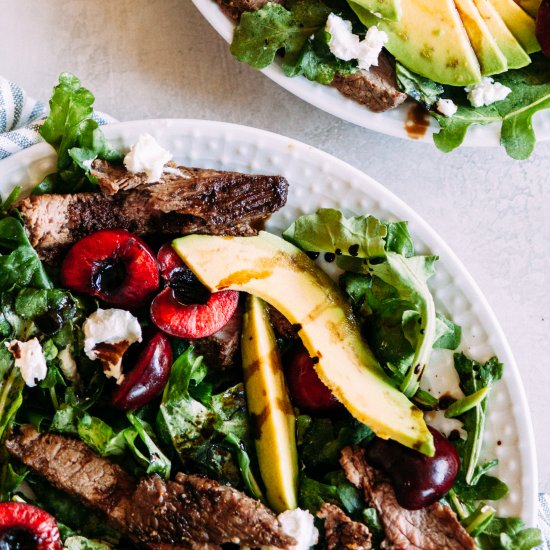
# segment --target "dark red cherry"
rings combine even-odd
[[[292,400],[295,405],[305,412],[325,412],[342,410],[342,406],[327,387],[322,382],[315,371],[313,361],[304,347],[300,345],[287,356],[286,361],[287,382]]]
[[[157,261],[149,248],[140,238],[125,230],[115,229],[98,231],[85,237],[73,245],[64,260],[61,269],[62,284],[71,290],[96,297],[111,305],[131,309],[144,305],[158,289],[160,281]]]
[[[545,56],[550,57],[550,0],[543,0],[539,8],[536,23],[536,35],[539,43]]]
[[[186,339],[201,338],[212,335],[226,325],[237,309],[239,298],[239,293],[235,291],[222,291],[210,294],[206,303],[185,303],[178,298],[177,291],[168,287],[155,297],[151,305],[150,312],[153,323],[162,331],[173,336]]]
[[[405,508],[413,510],[425,507],[439,500],[452,488],[460,468],[460,460],[456,449],[441,433],[430,427],[430,431],[433,435],[435,447],[435,455],[430,457],[390,440],[375,439],[367,448],[366,455],[369,463],[385,471],[391,479],[399,504]]]
[[[0,549],[61,550],[62,546],[58,527],[55,519],[45,511],[29,504],[18,502],[1,502],[0,507]]]
[[[147,343],[138,357],[134,367],[125,377],[113,396],[112,402],[115,407],[122,410],[134,410],[143,406],[159,395],[163,391],[168,379],[172,362],[172,352],[169,340],[163,333],[157,332]]]

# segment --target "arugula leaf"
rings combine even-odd
[[[11,216],[0,219],[0,252],[2,247],[11,253],[3,255],[0,253],[0,291],[11,289],[14,285],[25,286],[31,286],[37,288],[53,288],[53,285],[35,251],[29,241],[22,224],[19,220]]]
[[[429,109],[439,100],[444,91],[443,86],[425,77],[419,75],[411,71],[398,62],[396,62],[395,67],[397,83],[399,88],[410,97],[414,99]]]
[[[99,541],[95,540],[91,540],[85,537],[79,536],[71,536],[66,538],[64,542],[64,547],[68,550],[108,550],[112,548],[112,546],[104,542]]]
[[[231,45],[231,53],[239,60],[245,62],[255,68],[260,69],[264,68],[271,64],[279,50],[285,50],[283,63],[288,66],[296,65],[304,47],[308,41],[309,37],[323,27],[331,11],[321,0],[296,0],[289,3],[289,10],[279,4],[268,3],[258,10],[243,13],[234,33]]]
[[[21,376],[19,369],[15,367],[13,357],[1,341],[0,346],[0,444],[2,444],[8,431],[12,424],[16,414],[23,402],[23,391],[25,384]]]
[[[456,114],[451,117],[446,117],[435,112],[432,113],[438,121],[441,128],[438,134],[434,134],[434,142],[441,151],[448,152],[459,146],[463,141],[470,126],[475,124],[482,125],[493,123],[502,123],[501,142],[510,157],[520,160],[527,159],[534,150],[536,139],[532,123],[533,116],[539,111],[550,107],[550,62],[540,55],[533,57],[533,63],[522,69],[509,71],[494,77],[495,81],[509,87],[512,91],[506,99],[485,107],[474,108],[467,105],[463,98]]]
[[[469,358],[462,353],[456,353],[454,357],[454,365],[460,379],[460,385],[466,396],[473,394],[483,388],[489,388],[502,377],[503,366],[496,357],[491,358],[484,364]],[[462,467],[466,483],[471,484],[474,480],[482,445],[486,414],[487,396],[479,404],[462,415],[461,419],[464,423],[464,428],[467,432],[467,439],[462,454]]]
[[[299,492],[298,499],[300,508],[309,510],[311,514],[316,514],[321,507],[325,502],[338,505],[341,505],[338,495],[338,491],[336,487],[331,485],[320,482],[308,477],[304,472],[301,471],[299,481]]]
[[[388,233],[386,225],[373,216],[358,216],[346,218],[341,211],[334,209],[320,209],[314,214],[300,216],[288,229],[283,232],[283,237],[303,250],[310,251],[337,252],[335,253],[362,258],[376,258],[385,256],[385,238]]]
[[[329,49],[326,31],[322,28],[307,39],[306,43],[299,55],[295,59],[287,58],[283,63],[282,68],[286,76],[291,77],[302,75],[308,79],[323,84],[331,84],[337,74],[342,75],[351,75],[359,70],[354,61],[343,61],[335,57]]]
[[[6,450],[3,448],[0,452],[0,502],[8,501],[19,486],[28,474],[27,468],[17,463],[12,463]]]
[[[89,174],[91,162],[96,158],[117,162],[121,161],[121,154],[110,147],[96,121],[92,119],[94,97],[90,91],[82,87],[78,78],[68,73],[62,73],[59,77],[59,84],[54,88],[50,103],[50,113],[39,130],[42,137],[56,149],[58,155],[57,166],[57,176],[51,175],[46,184],[49,192],[68,193],[92,187],[88,184],[96,182]],[[39,188],[39,192],[44,192],[44,188]]]
[[[231,435],[242,442],[248,453],[252,449],[249,423],[243,384],[237,384],[218,394],[212,395],[212,384],[206,380],[208,369],[202,358],[194,353],[191,345],[176,360],[173,364],[168,382],[165,388],[157,418],[157,430],[164,443],[173,447],[184,464],[191,464],[201,472],[217,479],[230,480],[234,483],[241,483],[238,464],[231,452],[223,443],[225,437]]]
[[[495,517],[486,527],[483,533],[478,536],[477,543],[480,550],[529,550],[543,544],[541,533],[539,529],[531,528],[526,528],[523,522],[517,518],[501,518]]]

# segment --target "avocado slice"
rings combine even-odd
[[[376,15],[379,14],[381,18],[387,19],[391,21],[399,21],[401,14],[401,0],[356,0],[357,4]]]
[[[518,5],[530,15],[534,18],[536,18],[541,4],[541,0],[515,0]]]
[[[352,0],[347,0],[359,18],[367,27],[376,26],[387,33],[389,39],[385,47],[401,63],[412,71],[440,83],[459,86],[474,84],[481,80],[480,67],[466,31],[457,11],[453,0],[401,0],[402,13],[399,22],[382,20]]]
[[[518,69],[526,66],[531,63],[531,59],[510,31],[499,14],[493,6],[488,0],[474,0],[476,6],[479,12],[504,55],[506,56],[509,69]]]
[[[480,14],[472,0],[455,0],[455,4],[468,35],[471,43],[481,67],[481,74],[486,76],[505,72],[508,68],[507,60]]]
[[[370,427],[380,438],[390,438],[431,456],[435,453],[433,439],[427,428],[421,411],[395,388],[362,338],[348,303],[335,283],[301,250],[281,238],[262,231],[257,237],[227,237],[200,235],[191,235],[177,239],[172,243],[175,250],[194,273],[212,291],[231,289],[247,292],[263,299],[277,309],[298,328],[298,333],[310,355],[318,360],[314,368],[321,380],[356,419]]]
[[[298,477],[298,459],[295,436],[295,416],[285,384],[283,371],[273,330],[270,324],[265,305],[261,299],[248,295],[243,320],[241,344],[245,385],[248,409],[255,426],[255,445],[262,479],[266,488],[266,494],[270,507],[278,513],[297,507]]]
[[[512,0],[489,0],[493,6],[500,15],[507,26],[525,51],[529,54],[539,51],[541,48],[537,40],[535,30],[535,20],[531,17]]]

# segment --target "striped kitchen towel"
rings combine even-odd
[[[38,133],[38,129],[47,114],[47,109],[44,103],[31,98],[18,86],[0,75],[0,160],[37,143],[43,140]],[[116,119],[102,113],[94,113],[94,118],[100,125],[116,121]]]

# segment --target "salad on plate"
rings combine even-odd
[[[533,151],[536,139],[532,124],[533,115],[550,106],[550,3],[546,0],[450,0],[435,2],[423,0],[215,0],[236,23],[230,50],[236,58],[258,69],[265,68],[278,59],[286,77],[303,76],[310,80],[337,88],[341,93],[376,112],[397,108],[408,98],[415,101],[437,119],[439,130],[433,137],[438,148],[448,152],[461,145],[471,125],[501,124],[501,143],[512,158],[527,159]]]
[[[423,374],[433,368],[432,350],[457,350],[462,329],[436,309],[429,285],[438,257],[416,254],[406,221],[385,221],[368,214],[352,216],[328,207],[297,218],[280,236],[261,230],[267,217],[285,206],[289,184],[284,177],[190,168],[176,164],[167,151],[149,135],[142,135],[128,152],[113,149],[92,117],[93,96],[74,76],[63,74],[50,102],[51,111],[39,132],[58,151],[57,169],[23,198],[17,188],[2,202],[0,222],[0,546],[5,548],[68,549],[148,548],[161,549],[273,548],[278,549],[530,549],[540,544],[540,533],[517,518],[498,517],[495,502],[509,494],[507,484],[490,473],[498,461],[482,458],[483,435],[491,389],[505,368],[495,356],[484,362],[455,351],[453,361],[459,384],[436,394]]]

